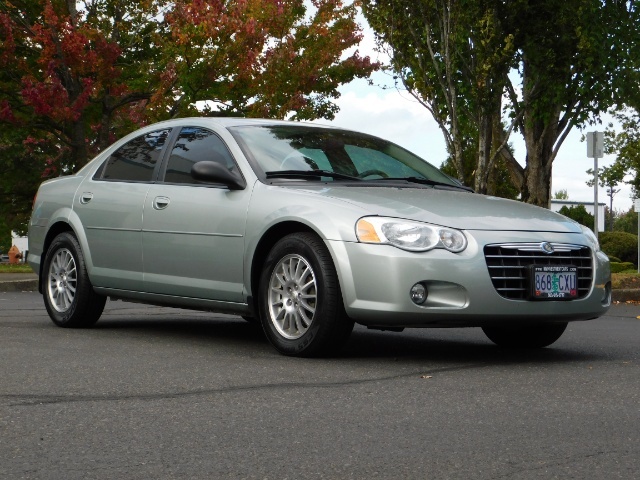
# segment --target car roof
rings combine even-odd
[[[258,118],[226,117],[183,117],[159,122],[148,126],[156,126],[164,124],[187,124],[191,122],[201,124],[214,124],[225,128],[229,127],[242,126],[281,125],[283,126],[302,125],[317,128],[322,128],[341,129],[331,125],[314,123],[303,121],[294,121]]]

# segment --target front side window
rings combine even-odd
[[[155,167],[165,144],[172,129],[163,129],[139,136],[128,142],[113,153],[102,167],[97,171],[97,177],[108,180],[130,181],[139,182],[151,181]]]
[[[194,164],[201,161],[211,161],[220,163],[231,171],[235,170],[235,164],[223,141],[215,134],[211,131],[206,129],[195,127],[184,127],[180,132],[179,136],[172,150],[168,161],[164,179],[165,183],[197,183],[191,176],[191,169]]]

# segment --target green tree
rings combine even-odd
[[[502,1],[464,2],[449,0],[400,0],[392,2],[366,0],[362,3],[364,13],[375,32],[380,46],[389,52],[392,67],[406,88],[433,116],[442,131],[457,177],[462,181],[468,180],[466,164],[469,158],[473,158],[473,185],[476,191],[486,194],[491,172],[496,162],[498,152],[506,146],[507,138],[496,137],[496,128],[502,133],[501,116],[501,102],[509,70],[514,66],[513,36],[505,32],[502,23]]]
[[[640,193],[640,115],[637,110],[631,109],[619,112],[616,115],[618,130],[617,132],[613,124],[610,124],[605,132],[605,152],[611,154],[616,154],[616,161],[610,168],[611,175],[616,185],[623,182],[631,185],[635,197],[638,197]],[[603,172],[608,180],[607,172]],[[628,179],[625,175],[629,175]]]
[[[460,177],[464,171],[462,145],[469,144],[459,136],[472,135],[486,139],[484,124],[493,118],[492,142],[478,141],[480,151],[489,145],[507,161],[513,180],[519,189],[522,200],[542,206],[549,205],[552,164],[571,129],[596,121],[599,114],[607,109],[637,101],[640,31],[637,27],[640,17],[636,3],[612,0],[515,0],[508,2],[484,0],[397,0],[393,2],[366,0],[364,10],[381,43],[391,50],[392,65],[411,93],[431,111],[442,129]],[[513,127],[525,138],[526,158],[520,163],[505,145]],[[494,165],[479,153],[476,159],[476,175],[482,175]],[[501,99],[506,95],[510,101],[501,112]],[[483,185],[483,180],[476,178],[475,185]]]
[[[554,199],[561,200],[567,200],[570,198],[566,189],[561,189],[563,190],[556,191],[553,196]]]
[[[614,222],[614,231],[617,231],[629,233],[637,235],[638,231],[638,214],[632,207],[629,211],[615,215]]]
[[[576,221],[577,222],[592,229],[594,225],[594,216],[587,211],[584,205],[576,205],[570,207],[564,206],[557,212],[561,214]]]

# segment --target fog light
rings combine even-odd
[[[411,300],[416,304],[419,305],[423,304],[427,298],[427,290],[425,286],[421,283],[417,283],[411,288],[410,293]]]

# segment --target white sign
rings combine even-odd
[[[603,158],[604,148],[604,132],[588,132],[586,136],[587,142],[587,158]]]
[[[634,202],[634,210],[636,213],[640,213],[640,199],[635,199]]]

